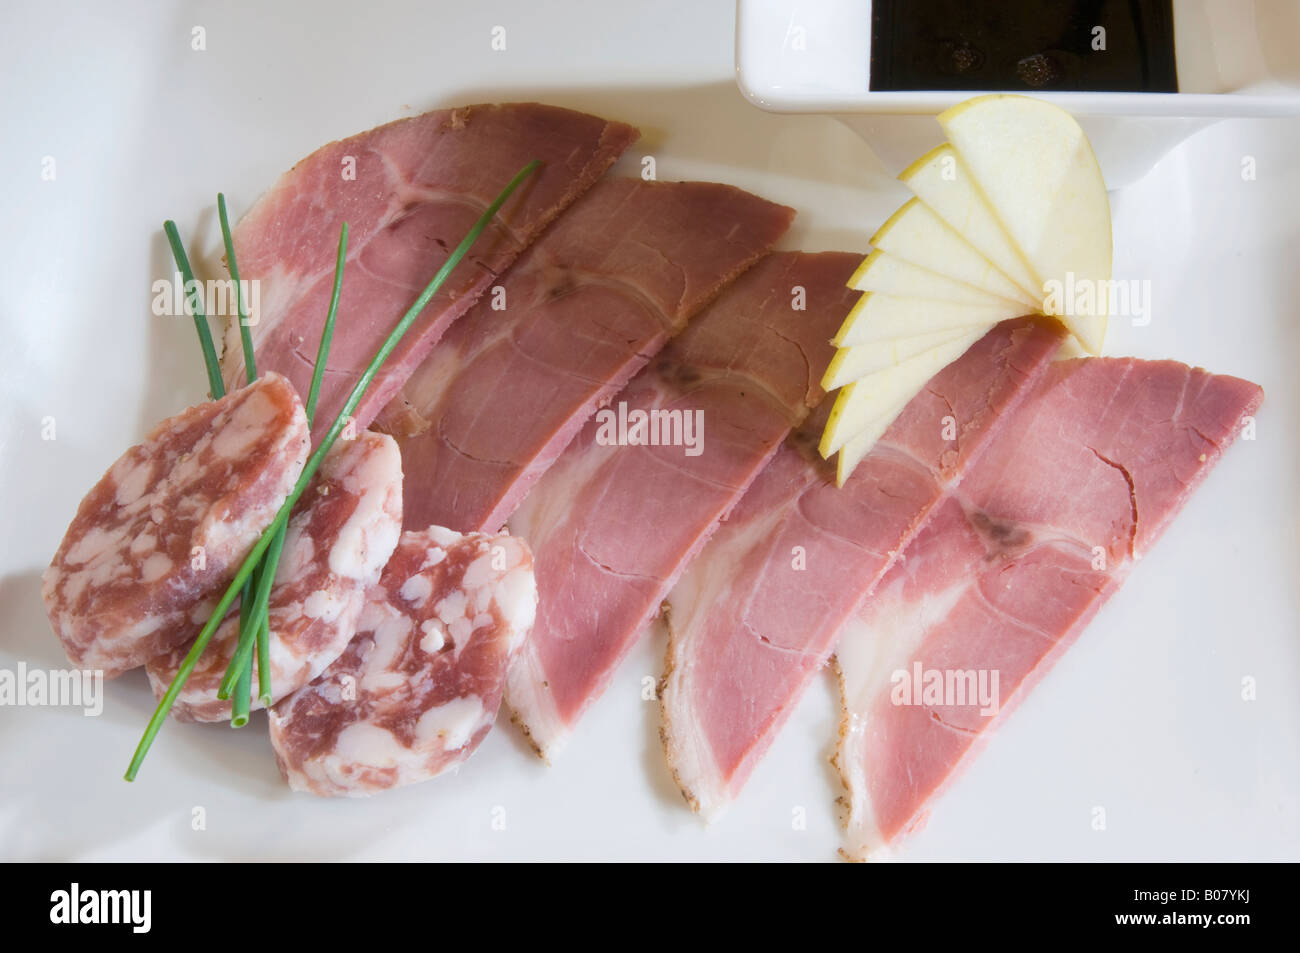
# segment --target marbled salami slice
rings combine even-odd
[[[121,456],[83,500],[43,580],[42,593],[51,623],[73,664],[114,677],[173,647],[194,634],[193,619],[203,602],[226,585],[287,496],[304,465],[310,444],[304,410],[293,387],[282,376],[270,374],[218,400],[200,404],[162,422],[140,443]]]
[[[402,515],[402,469],[399,449],[392,437],[364,431],[355,440],[338,442],[323,462],[314,482],[294,508],[269,601],[270,651],[273,701],[279,700],[313,680],[342,653],[354,635],[367,590],[377,582],[399,539]],[[176,700],[171,713],[182,721],[220,721],[231,716],[231,701],[218,699],[217,692],[238,643],[239,609],[236,604],[217,631]],[[189,642],[148,662],[146,669],[156,696],[162,697],[189,650]],[[258,699],[253,698],[250,710],[263,707]],[[253,662],[253,684],[257,685],[257,663]]]
[[[326,796],[361,796],[430,778],[468,758],[489,730],[499,709],[508,664],[525,641],[535,615],[537,595],[530,550],[522,540],[508,535],[461,534],[433,526],[427,530],[404,533],[378,584],[369,591],[356,636],[341,657],[313,682],[273,707],[270,713],[270,737],[283,773],[292,788]]]

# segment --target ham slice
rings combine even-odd
[[[843,488],[836,488],[834,465],[817,456],[815,448],[830,407],[827,401],[792,435],[677,583],[668,600],[670,640],[661,696],[665,753],[687,801],[704,816],[714,818],[735,798],[814,677],[827,662],[841,627],[941,499],[945,488],[959,479],[1048,366],[1065,333],[1059,324],[1020,318],[1000,324],[934,378],[893,423]]]
[[[615,398],[614,406],[596,415],[536,485],[510,521],[511,531],[528,539],[533,548],[541,602],[532,637],[510,668],[506,697],[516,719],[544,758],[556,755],[581,715],[609,682],[613,672],[655,615],[676,578],[790,432],[822,397],[818,382],[833,352],[828,340],[857,295],[844,286],[860,257],[844,253],[791,253],[772,253],[748,272],[679,335]],[[678,412],[680,423],[702,421],[699,446],[632,444],[648,437],[648,429],[636,430],[637,413]]]
[[[317,419],[328,423],[337,416],[349,391],[388,333],[501,189],[531,159],[542,159],[542,168],[512,196],[380,370],[354,414],[357,429],[363,429],[398,390],[443,334],[550,221],[591,186],[639,134],[632,127],[565,109],[535,104],[502,104],[442,110],[395,122],[325,146],[295,165],[240,221],[233,237],[243,278],[260,280],[260,312],[252,329],[259,369],[279,371],[306,395],[331,291],[340,225],[349,222],[350,244],[336,330],[317,409]],[[223,368],[228,385],[244,378],[237,322],[229,322]]]
[[[490,730],[500,705],[508,662],[526,638],[536,610],[537,592],[527,544],[507,535],[462,534],[432,526],[421,532],[404,532],[378,583],[369,590],[354,637],[342,655],[315,680],[270,709],[270,738],[283,774],[292,788],[322,796],[363,796],[432,778],[466,760]]]
[[[461,531],[496,531],[599,404],[607,401],[726,284],[768,250],[790,224],[794,211],[729,186],[694,182],[670,183],[616,177],[600,182],[523,255],[496,289],[455,324],[380,417],[377,425],[398,437],[406,474],[405,525],[410,528],[440,525]]]
[[[1151,546],[1229,445],[1244,417],[1253,413],[1263,396],[1256,384],[1167,361],[1124,359],[1075,359],[1054,365],[846,627],[837,649],[844,709],[837,763],[846,789],[847,831],[844,853],[852,859],[878,857],[922,822],[931,800],[1007,711],[1048,670]]]

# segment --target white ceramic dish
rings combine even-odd
[[[150,313],[151,281],[172,273],[160,222],[173,216],[206,270],[217,267],[216,190],[224,189],[237,216],[288,166],[326,141],[438,105],[532,97],[636,122],[645,134],[619,169],[637,175],[644,155],[656,156],[659,177],[725,180],[801,209],[784,247],[861,250],[904,192],[851,130],[824,116],[773,115],[751,107],[735,88],[730,2],[431,4],[414,0],[300,0],[288,3],[75,3],[31,0],[0,11],[0,130],[0,356],[0,668],[67,665],[40,607],[39,578],[83,493],[113,460],[160,418],[202,398],[205,380],[192,326]],[[933,812],[929,826],[904,847],[901,859],[1089,860],[1300,859],[1300,701],[1291,676],[1300,669],[1300,503],[1300,330],[1294,249],[1300,237],[1300,128],[1289,122],[1229,121],[1187,141],[1114,202],[1117,276],[1151,279],[1155,309],[1149,326],[1114,325],[1113,352],[1179,359],[1258,380],[1267,391],[1257,439],[1234,447],[1158,546]],[[732,812],[706,830],[685,808],[662,765],[654,704],[643,700],[643,680],[662,672],[664,641],[656,635],[636,649],[554,768],[542,766],[503,723],[457,775],[365,801],[321,801],[289,792],[277,774],[260,715],[244,731],[168,724],[135,785],[120,778],[154,702],[141,672],[109,684],[100,718],[62,708],[0,708],[0,858],[97,860],[448,859],[833,860],[838,839],[828,758],[836,727],[830,679],[816,682]],[[508,51],[490,49],[492,26],[508,28]],[[1241,700],[1242,678],[1258,679],[1257,701]],[[206,51],[190,48],[194,27],[206,28]],[[41,178],[44,156],[57,161],[57,179]],[[44,418],[55,418],[58,439],[42,440]],[[1093,829],[1094,807],[1106,808],[1107,829]],[[1247,155],[1259,172],[1247,182],[1240,169]]]
[[[1175,144],[1219,118],[1300,116],[1300,4],[1287,0],[1174,0],[1175,40],[1180,92],[1175,94],[1125,93],[1033,93],[1061,105],[1082,119],[1111,189],[1128,185],[1140,178]],[[894,173],[942,139],[931,117],[976,92],[886,92],[870,90],[871,0],[737,0],[736,75],[743,94],[757,106],[780,113],[833,113],[860,134]]]

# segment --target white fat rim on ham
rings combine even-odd
[[[844,704],[844,725],[838,760],[841,771],[849,781],[846,839],[852,855],[884,860],[890,851],[877,825],[868,794],[869,790],[862,755],[866,748],[864,740],[873,729],[869,713],[876,699],[889,694],[892,672],[908,669],[931,627],[943,621],[972,583],[965,578],[938,593],[928,594],[923,603],[909,602],[902,598],[902,578],[886,589],[879,589],[870,597],[872,623],[869,627],[857,613],[843,626],[836,652]]]

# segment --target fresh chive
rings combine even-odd
[[[232,702],[232,716],[231,723],[233,727],[243,727],[247,722],[249,717],[251,684],[251,665],[239,677]],[[250,596],[250,591],[253,587],[253,578],[251,575],[242,590],[239,618],[241,635],[249,627],[253,612],[254,603]]]
[[[217,198],[218,213],[227,265],[234,287],[237,315],[247,382],[251,384],[257,379],[255,352],[242,294],[242,288],[224,194],[219,192]],[[241,641],[245,630],[252,619],[255,626],[257,617],[252,613],[252,595],[261,577],[267,570],[264,563],[247,581],[241,594],[240,631]],[[247,673],[238,680],[240,685],[232,711],[232,726],[240,727],[247,723],[248,716],[251,673]]]
[[[215,607],[211,616],[195,640],[151,718],[125,775],[125,780],[132,781],[169,711],[219,624],[229,610],[238,592],[249,578],[271,542],[272,536],[265,532],[255,544]],[[283,525],[283,507],[268,527],[268,531]],[[289,501],[297,500],[292,493]]]
[[[305,414],[309,427],[314,425],[315,412],[332,342],[347,254],[349,230],[348,222],[344,222],[341,227],[332,292],[313,370],[313,374],[305,407]],[[269,586],[264,592],[259,591],[254,607],[259,626],[258,653],[259,697],[264,707],[270,707],[273,696],[269,660]],[[282,527],[264,563],[264,567],[269,566],[272,578],[278,565],[287,527]]]
[[[193,271],[174,222],[169,220],[164,223],[164,230],[187,290],[186,299],[194,320],[204,357],[212,398],[218,399],[224,396],[225,391],[208,322],[197,293],[190,294],[188,290],[195,287]],[[223,195],[218,194],[219,216],[227,249],[228,263],[236,284],[237,308],[242,320],[243,310],[242,295],[239,290],[237,266],[235,262]],[[250,368],[249,383],[256,377],[251,338],[244,327],[243,345],[246,367]],[[254,578],[250,577],[241,594],[241,621],[245,614],[242,607],[247,604],[251,610]]]
[[[246,673],[240,680],[239,693],[232,705],[232,712],[231,727],[236,728],[243,728],[249,720],[250,701],[248,699],[251,689],[249,682],[252,674]]]
[[[217,199],[219,218],[228,269],[234,286],[239,327],[246,372],[247,383],[252,383],[257,377],[254,349],[242,294],[241,282],[234,249],[232,233],[229,224],[224,193],[218,193]]]
[[[170,245],[175,261],[184,283],[185,299],[195,324],[203,354],[212,398],[218,399],[226,394],[211,333],[197,290],[197,283],[174,221],[168,219],[164,224],[164,231]]]
[[[256,651],[258,662],[258,699],[263,707],[269,709],[272,703],[273,691],[270,670],[270,642],[269,613],[263,605],[255,615],[256,623]],[[283,539],[284,532],[282,529],[279,535]],[[270,573],[274,577],[274,568]]]
[[[313,422],[316,406],[329,352],[331,347],[336,315],[340,299],[343,273],[346,259],[348,240],[348,225],[345,221],[342,225],[337,253],[335,274],[331,297],[314,367],[313,374],[305,407],[306,415],[309,425]]]
[[[281,529],[268,551],[262,565],[262,577],[253,600],[255,627],[248,635],[242,622],[239,643],[232,657],[218,691],[218,698],[225,699],[235,692],[237,683],[251,664],[254,634],[269,630],[269,594],[283,546],[285,529]],[[348,226],[346,222],[341,226],[333,287],[306,402],[305,413],[309,427],[314,423],[315,410],[333,336],[347,254]],[[258,652],[259,696],[268,708],[272,691],[270,683],[268,638],[256,641]]]
[[[430,300],[512,194],[541,164],[534,160],[518,172],[477,221],[387,337],[357,381],[340,411],[316,450],[309,458],[293,489],[238,570],[214,609],[213,614],[198,635],[147,725],[124,776],[127,781],[134,780],[171,707],[238,592],[268,549],[274,537],[287,522],[289,514],[339,435],[379,370]]]
[[[240,637],[218,690],[218,699],[231,698],[237,690],[237,685],[251,670],[251,663],[257,630],[261,624],[261,615],[259,608],[267,605],[275,571],[274,566],[278,564],[284,541],[284,533],[282,529],[273,536],[263,561],[263,570],[256,589],[250,600],[250,619],[256,620],[256,625],[246,625],[241,621]]]

